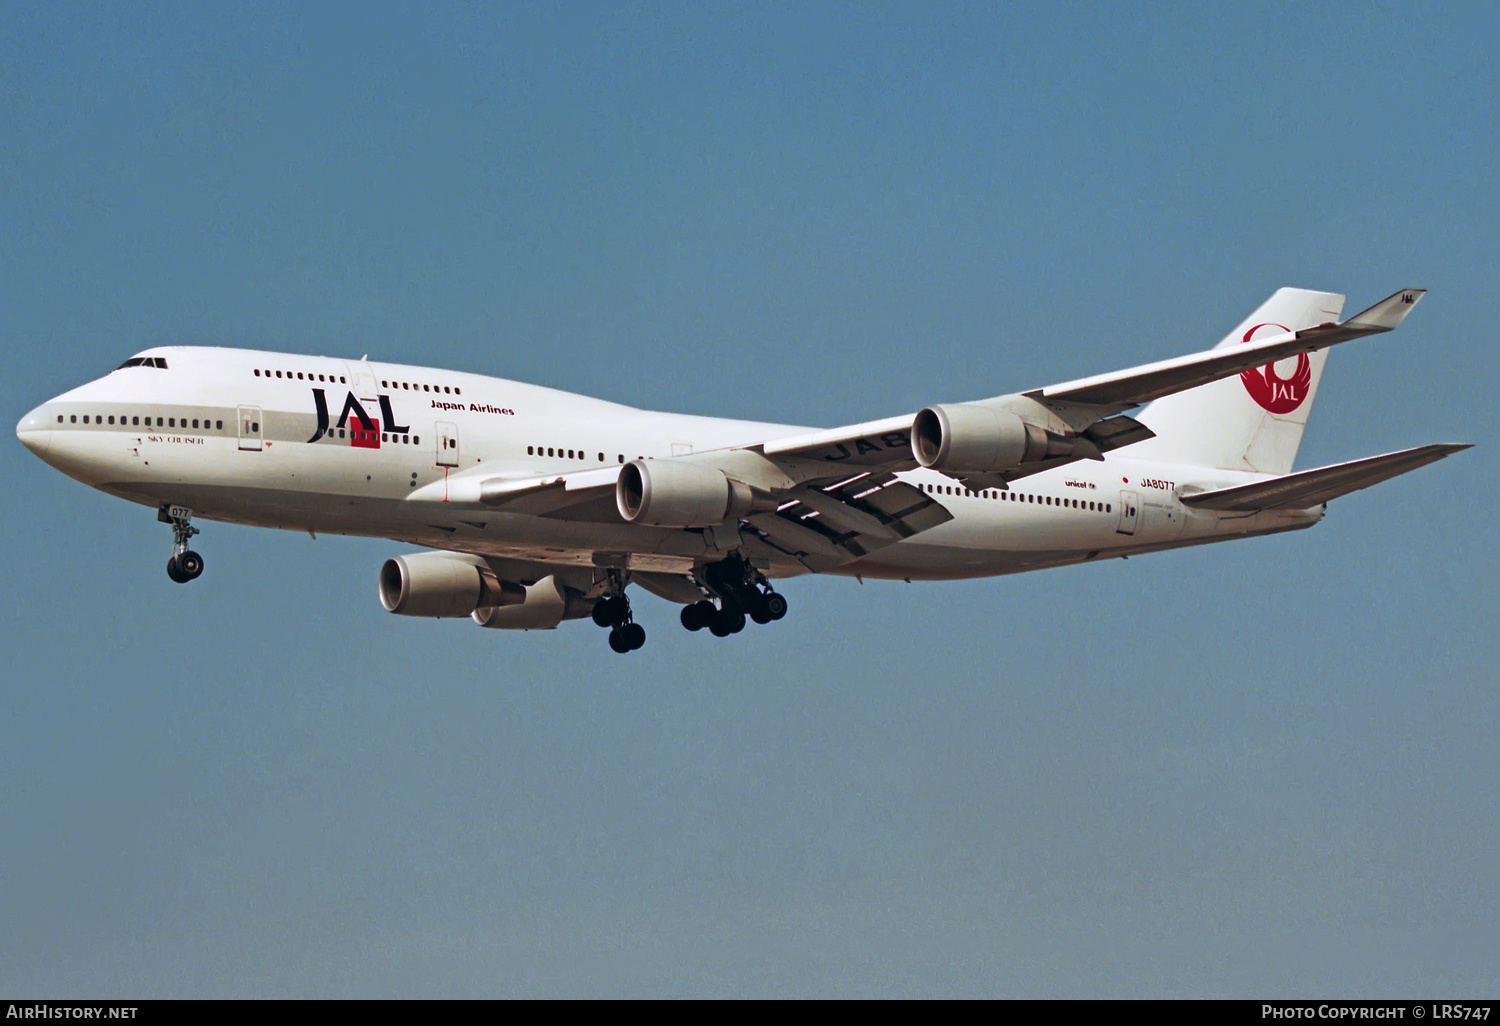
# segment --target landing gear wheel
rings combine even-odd
[[[184,582],[193,580],[199,577],[204,569],[204,559],[194,551],[189,550],[181,553],[175,557],[178,572],[181,576]]]
[[[615,627],[610,632],[608,640],[611,648],[616,652],[621,654],[640,649],[645,643],[645,629],[640,625],[632,622]]]
[[[762,599],[760,599],[751,604],[749,611],[749,618],[757,624],[762,625],[769,623],[772,618],[767,608],[766,602]]]
[[[683,607],[680,616],[682,624],[687,630],[696,632],[711,625],[713,618],[717,612],[712,603],[705,601],[699,601]]]
[[[187,578],[183,576],[178,568],[177,556],[171,556],[167,563],[167,575],[174,583],[183,584],[187,583]]]
[[[770,619],[774,621],[782,619],[786,615],[788,608],[787,600],[779,593],[771,592],[766,595],[762,605]]]
[[[712,633],[717,637],[726,637],[732,634],[738,633],[744,629],[746,622],[744,613],[736,609],[726,609],[718,610],[709,626]]]
[[[591,614],[593,620],[599,627],[615,627],[625,621],[630,615],[629,603],[622,596],[608,596],[596,602]]]

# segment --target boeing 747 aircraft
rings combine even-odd
[[[1397,327],[1424,293],[1405,289],[1340,323],[1343,295],[1281,288],[1212,350],[1088,378],[829,430],[651,412],[532,385],[434,368],[227,348],[160,347],[129,357],[115,371],[43,403],[19,421],[17,436],[41,459],[84,484],[153,509],[174,531],[168,577],[183,584],[202,574],[205,560],[189,547],[197,519],[315,532],[383,537],[432,550],[390,557],[378,571],[379,598],[389,612],[420,617],[470,617],[481,627],[530,630],[590,616],[618,653],[639,649],[646,638],[626,595],[631,583],[681,606],[682,625],[722,637],[784,617],[788,605],[771,581],[811,572],[920,581],[1000,575],[1308,527],[1320,521],[1329,500],[1446,457],[1468,445],[1436,444],[1295,473],[1291,469],[1330,346]]]

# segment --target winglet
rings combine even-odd
[[[1403,289],[1348,319],[1340,326],[1366,329],[1372,331],[1388,331],[1397,327],[1426,293],[1425,289]]]

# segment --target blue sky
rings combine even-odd
[[[444,5],[11,5],[0,53],[0,323],[12,371],[0,383],[13,417],[155,342],[231,344],[438,365],[528,380],[654,408],[828,426],[1044,384],[1208,347],[1281,284],[1345,292],[1350,313],[1406,285],[1433,290],[1398,334],[1345,345],[1331,356],[1298,466],[1314,466],[1431,441],[1477,441],[1477,449],[1336,504],[1315,531],[991,581],[914,586],[813,579],[788,583],[789,618],[722,643],[678,629],[674,607],[641,597],[648,647],[622,660],[589,625],[517,635],[389,617],[375,600],[375,571],[399,544],[203,525],[208,573],[189,589],[165,580],[170,535],[151,515],[62,478],[13,442],[0,455],[14,498],[4,506],[6,716],[0,722],[0,991],[13,994],[236,995],[1427,996],[1494,993],[1497,981],[1496,551],[1488,383],[1496,378],[1496,14],[1484,5],[1319,5]]]

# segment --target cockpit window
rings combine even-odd
[[[165,359],[160,357],[132,357],[123,362],[117,369],[122,369],[139,366],[166,369],[167,365]]]

